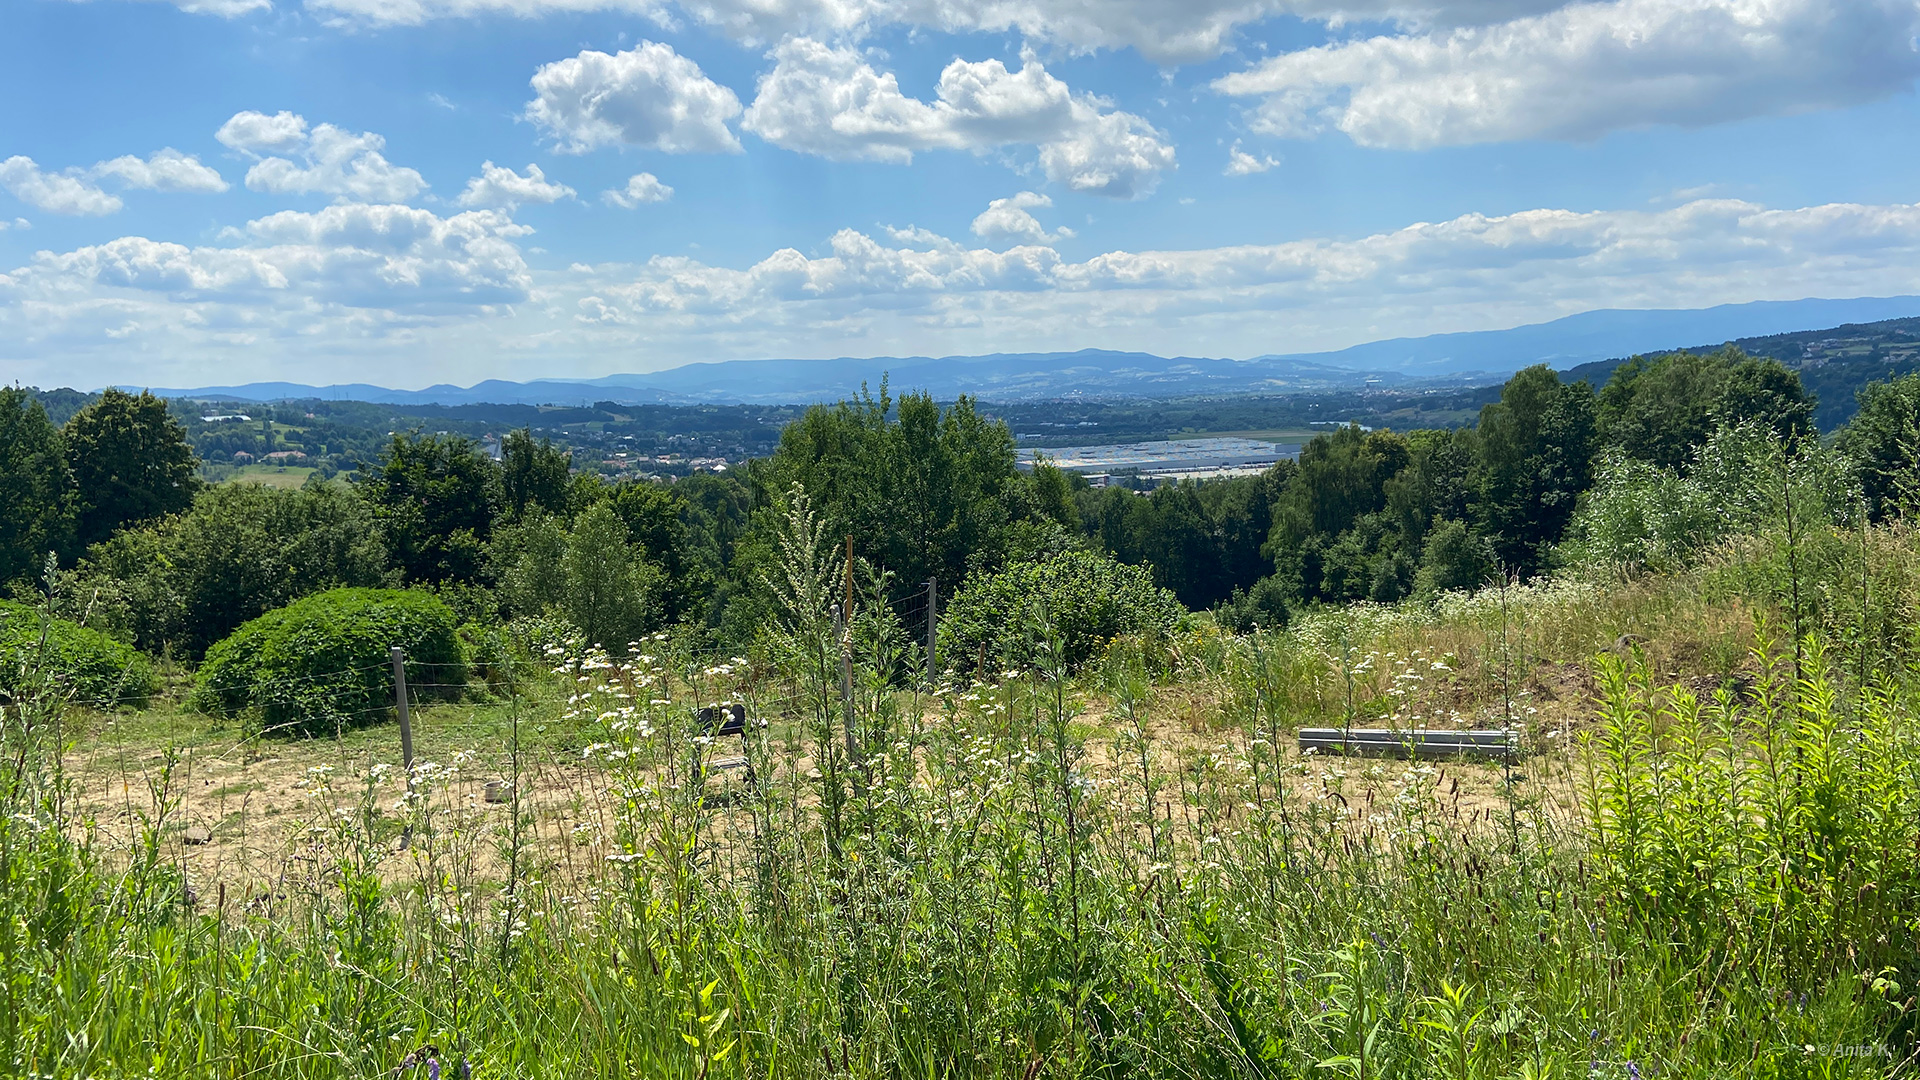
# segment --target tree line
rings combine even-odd
[[[965,582],[1080,550],[1148,569],[1152,583],[1230,626],[1272,625],[1311,605],[1404,599],[1551,571],[1584,554],[1633,546],[1597,539],[1665,482],[1685,484],[1717,437],[1735,427],[1791,456],[1819,450],[1875,519],[1900,513],[1912,499],[1920,439],[1920,375],[1867,387],[1855,419],[1824,445],[1812,423],[1816,403],[1790,368],[1731,349],[1637,358],[1617,368],[1599,390],[1538,365],[1512,376],[1469,428],[1401,432],[1344,427],[1312,440],[1298,458],[1252,477],[1164,485],[1148,493],[1102,488],[1045,464],[1019,470],[1012,433],[965,398],[944,407],[925,394],[878,393],[808,410],[783,430],[776,451],[729,473],[617,484],[572,468],[568,453],[524,430],[506,436],[496,461],[463,436],[398,433],[351,477],[285,491],[250,484],[202,485],[185,433],[159,398],[108,391],[56,427],[28,391],[0,389],[0,576],[20,598],[44,590],[51,557],[58,603],[71,615],[153,652],[195,659],[245,621],[317,591],[343,586],[427,588],[470,622],[552,618],[613,647],[670,625],[695,626],[719,643],[745,641],[766,618],[757,586],[776,563],[784,501],[797,487],[897,604],[913,603],[931,578],[949,595]]]

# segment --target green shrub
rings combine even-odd
[[[1257,580],[1249,589],[1235,588],[1229,599],[1214,610],[1217,625],[1237,633],[1279,628],[1287,625],[1290,615],[1288,604],[1289,592],[1285,581],[1272,575]]]
[[[55,682],[74,699],[99,708],[111,708],[122,704],[142,709],[159,686],[150,663],[137,650],[100,632],[56,617],[45,624],[45,660]],[[0,601],[0,689],[15,693],[34,681],[42,638],[42,614],[30,605]]]
[[[310,596],[248,622],[209,650],[199,673],[194,702],[203,709],[231,716],[257,708],[263,730],[315,734],[368,722],[385,712],[392,700],[390,647],[406,649],[408,684],[414,698],[455,699],[465,690],[467,668],[454,614],[440,599],[426,592],[410,590],[338,589]]]
[[[946,606],[939,631],[939,647],[948,667],[969,672],[983,656],[990,664],[1023,666],[1043,661],[1044,627],[1058,640],[1060,655],[1068,666],[1078,666],[1097,653],[1103,642],[1123,634],[1155,638],[1172,633],[1186,611],[1170,591],[1154,585],[1147,568],[1120,563],[1105,555],[1071,550],[1040,561],[1012,565],[998,572],[971,577]]]

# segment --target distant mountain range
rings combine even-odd
[[[1287,393],[1358,388],[1483,385],[1537,362],[1565,370],[1640,353],[1806,331],[1818,327],[1920,316],[1920,297],[1770,301],[1687,310],[1600,310],[1506,330],[1443,334],[1371,342],[1331,352],[1264,355],[1245,360],[1180,357],[1091,349],[1075,352],[1003,353],[978,356],[744,360],[690,364],[657,372],[522,382],[487,380],[467,388],[445,384],[405,391],[365,384],[317,386],[282,382],[156,390],[162,396],[214,400],[266,401],[312,398],[405,405],[516,404],[587,405],[604,400],[623,404],[798,403],[838,400],[887,378],[895,390],[925,390],[944,400],[963,394],[1004,401],[1074,397],[1133,398],[1225,393]]]

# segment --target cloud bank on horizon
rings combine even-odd
[[[0,141],[0,357],[10,381],[171,385],[268,379],[416,384],[638,371],[705,359],[1115,347],[1225,356],[1332,348],[1374,338],[1506,326],[1599,307],[1688,307],[1766,299],[1920,293],[1920,191],[1916,191],[1920,5],[1911,0],[1109,0],[188,0],[0,1],[23,31],[0,45],[0,75],[27,107]],[[155,79],[163,57],[203,78]]]

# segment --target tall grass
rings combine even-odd
[[[1613,640],[1626,631],[1575,585],[1449,601],[1449,608],[1335,612],[1281,634],[1158,645],[1121,642],[1079,674],[1049,664],[928,691],[899,678],[921,667],[884,607],[885,584],[856,574],[850,610],[845,567],[800,497],[793,500],[773,597],[781,620],[753,657],[705,658],[664,639],[638,643],[626,660],[554,648],[566,723],[581,731],[567,806],[514,802],[505,821],[462,797],[462,758],[416,770],[316,770],[288,872],[252,895],[193,889],[163,838],[178,798],[158,781],[131,851],[115,851],[76,810],[60,766],[60,700],[31,694],[5,709],[0,925],[6,1070],[46,1077],[360,1077],[467,1073],[482,1077],[1567,1077],[1867,1077],[1911,1072],[1920,880],[1920,766],[1913,668],[1888,659],[1860,680],[1852,654],[1810,634],[1797,680],[1778,640],[1750,636],[1735,680],[1704,695]],[[1583,777],[1584,801],[1569,814],[1516,779],[1497,808],[1461,798],[1462,766],[1304,760],[1286,749],[1303,716],[1430,721],[1447,678],[1497,681],[1556,650],[1598,652],[1599,723],[1588,746],[1545,750]],[[755,782],[712,767],[726,750],[694,725],[694,707],[731,699],[774,721],[745,739]],[[1187,686],[1153,678],[1169,664],[1213,685],[1204,748],[1172,753],[1159,708]],[[1646,585],[1648,609],[1692,603]]]

